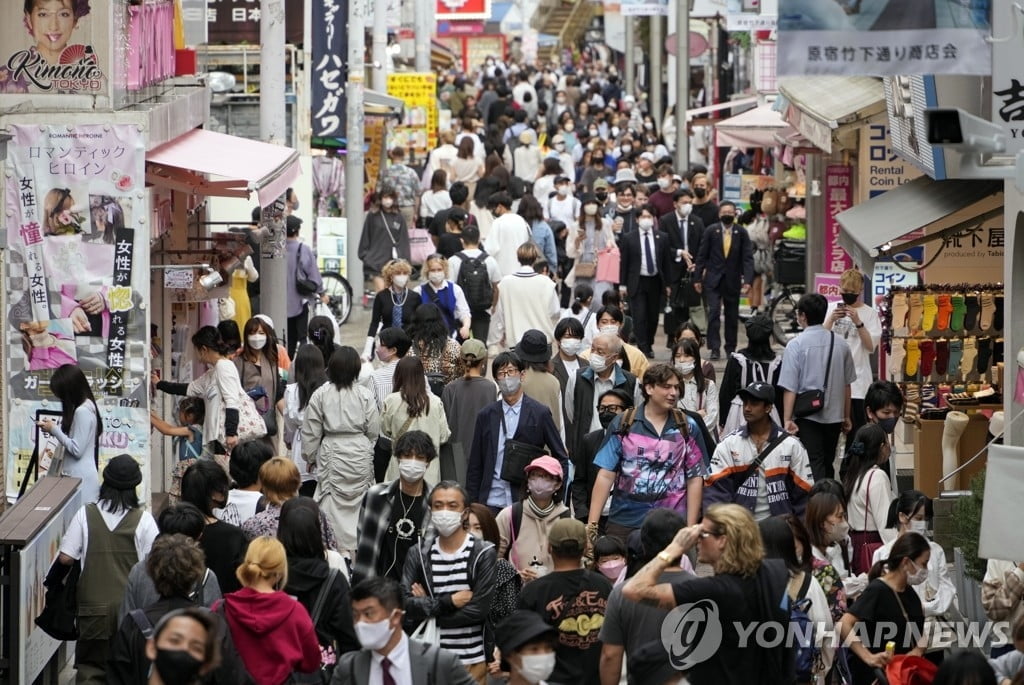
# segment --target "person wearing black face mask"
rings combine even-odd
[[[857,269],[849,269],[840,276],[840,288],[842,301],[830,303],[823,326],[843,338],[851,351],[857,376],[851,387],[851,416],[852,424],[851,435],[867,422],[865,411],[865,396],[873,378],[870,360],[880,342],[882,329],[879,317],[875,310],[863,302],[864,277]]]
[[[891,438],[903,410],[904,402],[904,397],[898,385],[890,381],[880,380],[874,382],[868,387],[864,400],[864,406],[867,422],[879,424]],[[894,496],[898,494],[896,487],[896,469],[894,461],[890,459],[879,465],[882,470],[888,473]],[[849,444],[840,465],[840,479],[844,478],[850,462],[848,451]]]
[[[615,418],[634,405],[634,400],[631,394],[620,388],[613,388],[600,395],[597,404],[597,410],[601,428],[587,433],[580,442],[577,452],[574,456],[575,470],[572,486],[572,500],[576,517],[585,523],[588,517],[590,500],[598,470],[593,464],[593,459],[604,440],[609,425]],[[604,517],[602,516],[601,526],[603,529]]]
[[[147,685],[190,685],[200,682],[200,678],[219,664],[220,660],[219,648],[216,639],[217,632],[216,617],[208,611],[196,608],[184,608],[166,614],[156,625],[153,636],[146,644],[146,656],[152,663]]]

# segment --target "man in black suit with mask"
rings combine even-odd
[[[655,216],[657,210],[648,203],[637,212],[637,229],[623,235],[620,245],[620,291],[629,298],[629,308],[633,317],[637,346],[650,359],[654,359],[653,342],[657,327],[662,299],[669,284],[669,254],[668,238],[655,228],[656,221]]]
[[[748,292],[754,276],[754,271],[751,241],[745,228],[735,225],[736,211],[735,203],[724,201],[719,205],[719,222],[709,226],[704,235],[696,261],[695,278],[695,289],[705,295],[708,308],[708,320],[707,343],[711,360],[718,360],[720,356],[720,331],[722,310],[724,305],[725,327],[725,352],[727,356],[735,351],[737,343],[738,315],[740,296]]]
[[[693,213],[693,192],[687,188],[676,190],[673,196],[675,210],[662,216],[659,221],[659,230],[667,235],[669,245],[667,266],[669,285],[672,289],[669,301],[673,306],[672,311],[665,314],[665,330],[670,348],[678,336],[678,327],[689,319],[689,308],[674,306],[683,299],[677,296],[677,291],[680,287],[693,288],[691,284],[681,285],[682,278],[695,272],[695,264],[706,227],[701,219]],[[692,306],[699,304],[700,296],[695,294],[696,301]]]

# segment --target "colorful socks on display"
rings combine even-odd
[[[917,375],[921,358],[921,353],[919,347],[919,340],[911,338],[906,341],[906,354],[905,373],[907,377],[916,377]]]
[[[906,354],[904,342],[902,339],[893,339],[891,345],[891,349],[888,368],[890,379],[896,382],[903,381],[903,372]]]
[[[952,312],[950,319],[950,330],[957,332],[964,330],[964,321],[966,310],[965,298],[961,295],[953,295],[951,298]]]
[[[978,352],[976,344],[976,339],[973,337],[969,337],[963,340],[963,353],[960,366],[960,370],[962,377],[966,380],[968,375],[973,372]]]
[[[976,329],[980,308],[978,297],[974,295],[969,295],[965,297],[965,305],[966,309],[964,321],[964,331],[971,331]]]
[[[892,299],[891,312],[892,316],[891,327],[894,333],[898,335],[902,334],[906,335],[907,320],[909,311],[907,293],[894,293]]]
[[[936,340],[935,349],[936,353],[935,360],[935,369],[939,376],[945,376],[947,373],[949,357],[949,341],[944,339]]]
[[[905,391],[905,402],[903,414],[903,420],[908,423],[913,423],[917,420],[920,409],[920,405],[921,395],[918,383],[907,383]]]
[[[921,324],[923,309],[922,297],[921,293],[910,293],[908,297],[908,312],[907,327],[909,334],[913,334],[921,329]]]
[[[949,342],[949,358],[947,368],[949,373],[959,377],[961,362],[963,354],[963,340],[959,339],[954,339]]]
[[[1004,362],[1004,338],[998,338],[994,340],[993,349],[992,365],[996,365]]]
[[[936,295],[932,294],[925,294],[922,299],[923,303],[922,320],[922,329],[925,331],[932,331],[935,327],[938,310],[936,299]]]
[[[921,377],[926,380],[931,376],[934,362],[936,357],[935,341],[928,339],[919,342],[918,347],[921,354]]]
[[[982,337],[977,339],[977,370],[980,376],[987,375],[989,364],[992,358],[992,338],[988,337]]]
[[[980,299],[980,330],[988,330],[993,326],[995,310],[994,303],[994,299],[991,293],[986,292],[981,294]]]
[[[1004,316],[1003,312],[1004,302],[1004,295],[994,295],[994,305],[993,326],[996,331],[1002,332],[1004,324]]]
[[[947,294],[939,294],[936,299],[938,310],[935,326],[938,330],[948,330],[950,327],[950,322],[953,309],[951,301],[951,296]]]

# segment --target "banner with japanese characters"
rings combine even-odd
[[[991,120],[1003,129],[1007,156],[1024,149],[1024,68],[1024,33],[1007,31],[1006,38],[993,43],[991,99]],[[993,23],[997,26],[1018,26],[1022,18],[1017,0],[993,0]]]
[[[388,73],[388,94],[403,100],[405,105],[403,119],[401,123],[391,131],[391,140],[388,145],[388,150],[400,145],[413,152],[418,157],[422,157],[436,146],[438,129],[437,78],[434,73]]]
[[[826,168],[825,191],[825,249],[823,257],[823,273],[839,274],[852,267],[852,260],[839,242],[841,226],[835,216],[853,206],[853,176],[851,167],[842,165],[830,165]]]
[[[346,30],[348,15],[348,0],[312,0],[312,87],[310,111],[313,137],[339,137],[345,135],[345,117],[346,107],[345,86],[347,71],[345,60],[348,52],[348,40]]]
[[[99,124],[72,126],[11,125],[5,171],[5,214],[7,218],[7,257],[4,276],[8,299],[4,370],[9,409],[6,466],[8,496],[17,493],[34,451],[49,437],[38,432],[35,423],[38,414],[60,414],[61,406],[48,385],[55,370],[68,363],[85,372],[100,409],[104,427],[100,439],[100,463],[125,451],[139,458],[149,453],[148,380],[144,374],[149,344],[144,305],[149,299],[149,236],[144,173],[145,141],[137,126]]]
[[[782,76],[797,75],[868,75],[953,74],[990,75],[992,50],[986,39],[991,35],[990,0],[966,2],[959,0],[779,0],[778,74]]]
[[[622,16],[667,16],[668,12],[668,4],[667,0],[621,0],[620,9]]]
[[[109,15],[111,10],[109,0],[8,0],[0,11],[0,94],[21,94],[26,93],[106,95],[111,65],[103,62],[108,58],[111,39]]]

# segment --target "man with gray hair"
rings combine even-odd
[[[642,400],[636,377],[629,372],[622,369],[616,362],[619,357],[623,344],[618,335],[610,333],[602,333],[595,336],[591,347],[590,366],[579,370],[576,379],[571,415],[567,417],[566,437],[569,454],[575,454],[587,433],[601,428],[597,406],[598,399],[608,390],[619,388],[634,398],[634,402],[638,405]]]

